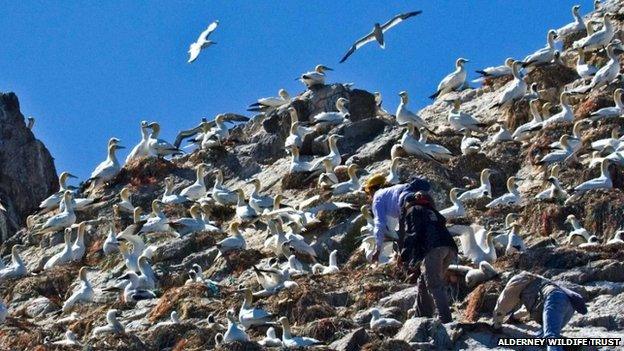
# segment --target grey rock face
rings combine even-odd
[[[6,209],[6,212],[0,210],[0,231],[2,242],[15,233],[25,222],[26,217],[37,209],[40,201],[58,189],[58,181],[53,159],[46,147],[34,135],[27,127],[20,109],[18,98],[14,93],[0,93],[0,200]]]

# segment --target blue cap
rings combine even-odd
[[[426,178],[416,177],[409,183],[407,188],[406,189],[407,191],[414,192],[422,191],[427,192],[431,190],[431,186],[429,182]]]

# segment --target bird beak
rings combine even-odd
[[[126,147],[121,145],[117,145],[116,148],[119,149],[125,149]]]
[[[325,70],[332,71],[333,71],[333,69],[328,67],[325,67]]]
[[[71,178],[76,178],[77,180],[78,177],[72,174],[68,173],[68,177]]]

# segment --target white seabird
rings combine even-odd
[[[236,192],[229,189],[223,185],[224,178],[223,173],[219,168],[215,172],[215,182],[213,187],[211,197],[218,203],[222,205],[232,205],[237,203],[237,196]]]
[[[289,169],[289,173],[294,173],[309,172],[313,169],[314,165],[311,161],[306,161],[300,160],[300,153],[299,148],[295,146],[290,146],[291,154],[291,161]]]
[[[117,240],[115,231],[114,224],[112,221],[109,226],[109,231],[103,245],[103,251],[106,256],[110,255],[115,252],[119,251],[119,241]]]
[[[362,250],[367,261],[368,262],[372,263],[373,261],[372,257],[377,250],[377,246],[376,239],[374,235],[368,235],[363,239],[359,249]],[[394,251],[392,242],[385,241],[378,259],[377,263],[381,265],[391,263],[394,257]]]
[[[464,192],[458,196],[458,201],[464,202],[468,200],[472,200],[477,199],[484,197],[492,197],[492,192],[490,180],[490,177],[492,173],[492,169],[486,168],[481,171],[480,176],[480,186],[474,189],[469,190]]]
[[[557,37],[562,38],[562,39],[574,34],[584,31],[586,28],[585,23],[582,17],[579,13],[580,5],[574,5],[572,8],[572,14],[574,21],[556,30]]]
[[[190,44],[188,52],[189,56],[188,63],[192,63],[197,59],[199,55],[201,50],[208,47],[213,44],[217,43],[208,39],[208,38],[213,31],[218,27],[219,21],[214,21],[201,33],[196,41]]]
[[[455,71],[446,76],[439,84],[436,92],[429,98],[433,99],[450,92],[460,89],[464,87],[466,83],[467,72],[464,66],[469,60],[462,58],[458,58],[455,65],[456,67]]]
[[[624,244],[624,230],[620,230],[622,229],[615,231],[613,238],[608,241],[607,244],[607,245],[616,244]]]
[[[63,196],[63,199],[65,210],[49,218],[44,224],[41,228],[43,233],[48,232],[53,232],[61,230],[71,226],[75,223],[76,217],[72,203],[72,191],[66,190]]]
[[[237,222],[232,222],[229,227],[229,232],[231,235],[224,239],[216,243],[215,245],[221,254],[222,255],[228,252],[236,250],[246,250],[246,242],[239,229],[240,224]]]
[[[408,123],[406,133],[405,131],[400,141],[400,146],[409,154],[420,156],[426,159],[439,161],[449,159],[452,155],[450,151],[441,145],[427,143],[427,132],[424,128],[420,130],[420,136],[417,140],[416,133],[416,129],[412,123]]]
[[[460,150],[464,156],[472,155],[476,154],[480,152],[482,147],[482,141],[479,139],[471,135],[471,129],[463,129],[461,130],[464,134],[460,144]]]
[[[162,211],[161,206],[163,205],[162,201],[156,199],[152,201],[152,212],[150,216],[143,225],[139,231],[139,233],[164,232],[169,232],[171,229],[169,225],[169,221],[166,216]]]
[[[505,205],[519,205],[522,199],[521,195],[518,190],[516,183],[517,180],[522,180],[522,179],[514,176],[508,177],[507,184],[508,193],[506,193],[495,199],[486,205],[487,208],[492,208],[496,206]]]
[[[491,106],[490,108],[499,107],[503,106],[509,103],[513,103],[517,99],[523,98],[527,90],[527,85],[523,78],[520,74],[519,70],[523,62],[519,61],[514,61],[512,65],[512,74],[514,78],[512,82],[508,84],[503,92],[499,97],[497,103]]]
[[[402,327],[403,323],[393,318],[382,317],[380,312],[378,308],[372,308],[368,311],[371,313],[371,318],[369,324],[370,329],[376,332],[379,332],[387,328],[397,328]]]
[[[131,201],[131,193],[129,188],[125,187],[120,191],[119,195],[121,201],[117,203],[119,209],[129,213],[133,213],[135,207],[134,206]]]
[[[80,287],[74,291],[70,297],[64,302],[62,307],[62,311],[65,312],[69,311],[75,304],[83,302],[83,303],[92,302],[94,293],[92,286],[87,277],[88,267],[81,267],[79,273]]]
[[[283,289],[289,289],[298,286],[298,284],[290,279],[289,271],[288,267],[282,270],[272,268],[262,269],[253,266],[257,281],[264,289],[253,294],[255,296],[269,296],[274,294]]]
[[[507,127],[502,124],[498,123],[494,124],[498,127],[498,131],[490,136],[485,144],[492,145],[502,142],[508,141],[512,141],[513,139],[512,134],[507,128]]]
[[[401,91],[399,94],[401,101],[398,106],[396,112],[396,120],[399,125],[404,125],[410,123],[414,124],[418,128],[427,128],[426,122],[419,116],[415,113],[411,111],[406,107],[409,101],[409,97],[407,91]]]
[[[236,213],[237,217],[240,221],[245,222],[256,218],[258,214],[256,212],[247,202],[245,199],[245,195],[243,190],[239,188],[234,191],[237,193],[237,198]]]
[[[179,194],[175,194],[173,189],[174,187],[174,182],[173,177],[169,176],[164,179],[164,191],[161,200],[165,204],[181,204],[186,202],[191,200],[185,196]]]
[[[328,155],[319,158],[313,161],[312,170],[320,169],[323,167],[323,163],[325,159],[330,160],[334,168],[338,167],[342,162],[342,158],[339,150],[338,149],[337,142],[340,136],[333,134],[328,137],[328,143],[330,151]]]
[[[68,329],[65,333],[63,339],[52,342],[52,345],[67,346],[81,346],[83,345],[79,342],[78,337],[74,332]]]
[[[59,252],[46,261],[44,265],[44,270],[50,269],[53,267],[68,263],[72,260],[71,237],[71,228],[66,228],[64,234],[64,240],[63,249]]]
[[[548,63],[552,61],[554,57],[555,50],[555,46],[554,42],[557,37],[557,33],[553,30],[549,30],[547,36],[547,44],[545,47],[538,50],[532,54],[528,55],[523,61],[524,62],[523,67],[526,67],[530,65],[536,65]]]
[[[459,231],[460,235],[459,236],[462,248],[463,255],[469,259],[475,264],[478,264],[482,261],[486,261],[490,263],[494,262],[497,257],[493,241],[493,232],[487,230],[483,227],[475,224],[469,226],[457,225],[448,229],[452,232]]]
[[[614,98],[615,106],[609,107],[605,107],[591,113],[589,118],[593,121],[609,118],[618,117],[622,116],[624,113],[624,102],[622,98],[624,91],[622,88],[619,88],[614,91]]]
[[[266,336],[261,340],[258,343],[263,346],[268,347],[281,347],[282,343],[281,339],[277,338],[276,335],[275,328],[273,327],[269,327],[266,332]]]
[[[315,274],[326,275],[338,273],[339,269],[337,262],[337,250],[334,250],[330,253],[329,258],[329,262],[328,266],[325,266],[319,263],[314,264],[312,267],[312,273]]]
[[[478,269],[472,269],[468,271],[465,277],[465,281],[468,287],[473,287],[479,284],[491,279],[499,274],[489,262],[485,261],[481,261],[478,265]]]
[[[118,312],[116,309],[110,309],[106,314],[107,325],[94,328],[92,333],[92,337],[96,337],[100,336],[104,334],[120,334],[125,333],[125,329],[123,325],[117,320],[117,316]]]
[[[520,235],[520,225],[514,221],[507,230],[509,230],[508,235],[507,243],[505,251],[506,254],[509,254],[513,252],[522,252],[526,250],[526,246],[523,239]]]
[[[560,148],[554,150],[549,153],[540,159],[539,164],[544,165],[550,165],[554,163],[561,162],[565,162],[573,157],[574,153],[573,148],[569,145],[569,141],[570,135],[565,134],[560,137],[559,144],[560,142]]]
[[[569,98],[571,95],[569,92],[563,91],[560,96],[560,102],[562,110],[546,119],[540,124],[542,128],[554,123],[561,122],[572,122],[574,119],[574,113],[573,108],[570,104]],[[533,127],[537,129],[537,126]]]
[[[333,166],[332,160],[328,159],[324,159],[322,162],[324,167],[324,172],[320,174],[317,182],[317,186],[322,189],[326,189],[331,187],[333,185],[339,183],[339,179],[338,179]]]
[[[612,42],[606,48],[609,61],[596,72],[589,85],[581,86],[570,91],[577,93],[585,93],[591,89],[595,89],[604,85],[608,85],[620,74],[620,65],[619,54],[623,51],[616,48]]]
[[[342,123],[349,119],[350,115],[349,111],[346,106],[350,102],[345,98],[341,97],[336,100],[335,106],[338,112],[332,111],[326,112],[322,112],[312,117],[312,123],[317,124],[337,125]]]
[[[465,208],[462,202],[458,197],[458,193],[462,190],[458,188],[452,188],[450,191],[449,196],[452,206],[441,210],[440,212],[447,220],[450,219],[463,217],[465,214]]]
[[[106,160],[99,164],[91,174],[89,180],[93,182],[93,186],[97,186],[105,183],[111,180],[119,173],[121,169],[121,165],[118,160],[116,156],[116,150],[126,148],[118,144],[109,142],[108,151]]]
[[[252,192],[249,197],[249,204],[255,211],[258,214],[262,213],[265,209],[269,209],[273,206],[274,200],[273,198],[267,195],[260,195],[261,189],[261,183],[258,178],[254,178],[246,184],[251,184],[254,186],[254,190]]]
[[[4,279],[18,278],[27,275],[27,269],[18,252],[26,247],[22,245],[14,245],[11,249],[11,264],[0,270],[0,281]]]
[[[584,79],[590,79],[597,73],[598,69],[596,66],[589,64],[585,62],[585,55],[583,49],[579,48],[578,51],[578,58],[576,64],[576,71],[579,76]]]
[[[59,190],[55,193],[51,195],[40,203],[39,208],[45,210],[46,212],[54,209],[58,207],[63,197],[64,192],[67,190],[71,190],[66,183],[68,178],[77,178],[77,177],[68,172],[62,172],[59,177]]]
[[[140,125],[142,138],[138,144],[133,148],[129,154],[126,159],[126,164],[135,159],[138,159],[149,156],[149,152],[148,143],[149,139],[148,126],[148,121],[141,121]]]
[[[490,67],[485,68],[481,70],[478,70],[475,72],[480,74],[484,77],[494,77],[492,78],[500,77],[513,74],[511,67],[514,61],[514,58],[507,58],[503,65]]]
[[[291,333],[289,320],[285,317],[280,317],[279,322],[282,326],[283,329],[282,338],[283,347],[292,348],[306,347],[323,344],[321,342],[313,338],[308,337],[294,336]]]
[[[611,147],[616,150],[622,145],[622,141],[619,137],[619,126],[617,126],[612,129],[610,137],[598,140],[591,143],[591,149],[598,151],[603,151],[606,147]]]
[[[386,177],[386,183],[388,184],[395,185],[400,183],[400,178],[398,170],[399,162],[405,159],[401,157],[393,157],[391,163],[390,171],[389,173]]]
[[[239,328],[238,323],[234,316],[234,311],[228,310],[226,313],[226,317],[228,321],[227,329],[223,337],[223,343],[229,343],[237,341],[241,341],[245,342],[250,340],[249,336],[243,330]]]
[[[322,65],[316,65],[315,70],[303,74],[297,79],[304,83],[308,88],[312,86],[319,85],[325,85],[325,71],[329,71],[334,70],[326,66]]]
[[[572,228],[567,237],[568,239],[568,244],[573,245],[577,245],[581,243],[581,242],[585,242],[589,241],[590,233],[583,227],[575,216],[571,213],[566,219],[564,223],[569,224]],[[578,238],[582,238],[579,243]]]
[[[348,177],[349,175],[349,180],[336,184],[332,186],[332,195],[339,195],[346,194],[351,192],[360,191],[361,187],[360,181],[356,173],[357,169],[357,164],[351,164],[347,169]]]
[[[149,156],[162,157],[172,155],[179,154],[182,152],[172,144],[164,140],[159,138],[160,128],[160,124],[156,122],[153,122],[148,125],[152,131],[149,136],[147,143],[148,151]]]
[[[190,217],[185,217],[179,218],[175,220],[171,220],[168,222],[169,226],[175,230],[175,232],[179,234],[179,236],[184,236],[193,233],[202,231],[206,229],[206,224],[202,217],[202,213],[201,205],[196,203],[189,208]]]
[[[560,198],[565,200],[568,196],[567,192],[563,189],[557,177],[551,176],[546,179],[551,185],[545,190],[539,193],[535,197],[535,199],[540,200],[551,200]]]
[[[615,33],[613,25],[611,21],[615,14],[610,13],[606,13],[603,17],[603,28],[581,39],[574,42],[573,45],[574,48],[582,48],[587,51],[596,50],[606,46],[611,42]]]
[[[610,160],[604,159],[601,164],[601,175],[598,177],[587,181],[582,183],[574,188],[574,193],[584,192],[593,189],[609,189],[613,187],[611,176],[608,169],[610,164]]]
[[[256,308],[252,306],[253,298],[252,292],[250,288],[246,288],[239,291],[244,293],[244,299],[239,312],[239,322],[246,330],[253,326],[257,326],[264,325],[268,324],[274,315],[261,308]]]
[[[127,272],[122,276],[118,279],[126,279],[127,281],[124,288],[123,295],[123,301],[127,303],[130,302],[135,302],[146,299],[151,299],[157,297],[154,293],[147,288],[142,285],[139,275],[133,271],[129,271],[131,272]]]
[[[467,113],[461,111],[460,106],[461,106],[461,102],[459,98],[457,98],[452,101],[453,102],[453,106],[448,115],[447,119],[451,127],[456,131],[460,131],[464,129],[477,132],[482,132],[486,124],[479,121],[471,115]]]
[[[196,167],[196,181],[191,185],[181,190],[180,195],[183,196],[192,201],[196,201],[202,197],[206,194],[206,187],[204,179],[205,172],[209,165],[202,163]]]
[[[260,98],[254,103],[249,106],[248,111],[261,112],[269,111],[275,109],[277,109],[285,105],[287,105],[292,101],[290,96],[285,89],[279,89],[278,93],[278,97],[274,97]]]
[[[568,144],[573,151],[575,152],[579,151],[582,145],[581,141],[582,137],[581,129],[584,124],[591,124],[591,121],[588,119],[583,119],[574,123],[572,131],[572,135],[568,139]],[[559,140],[548,145],[551,148],[561,148],[562,146]]]
[[[294,146],[298,148],[301,148],[306,134],[300,134],[299,123],[298,121],[293,121],[290,128],[289,135],[286,139],[285,142],[284,146],[286,150],[287,150]]]
[[[84,237],[86,228],[86,221],[82,221],[78,226],[76,239],[74,243],[71,248],[71,260],[73,261],[80,262],[82,259],[86,251],[86,246],[84,241]]]
[[[346,61],[348,57],[352,54],[358,49],[370,42],[377,41],[381,48],[384,49],[385,45],[384,33],[393,27],[397,25],[403,21],[409,18],[417,15],[423,12],[421,11],[414,11],[397,15],[382,25],[375,23],[372,31],[365,36],[357,40],[351,47],[339,62],[342,63]]]

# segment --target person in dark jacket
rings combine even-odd
[[[458,250],[457,246],[451,235],[446,228],[446,220],[436,209],[433,199],[424,191],[406,196],[402,209],[402,224],[399,233],[399,247],[401,254],[401,261],[408,267],[414,267],[420,264],[421,273],[417,281],[417,295],[414,307],[415,315],[419,317],[433,317],[434,306],[442,323],[452,322],[452,315],[450,309],[448,296],[446,292],[445,274],[450,264],[456,259]]]

